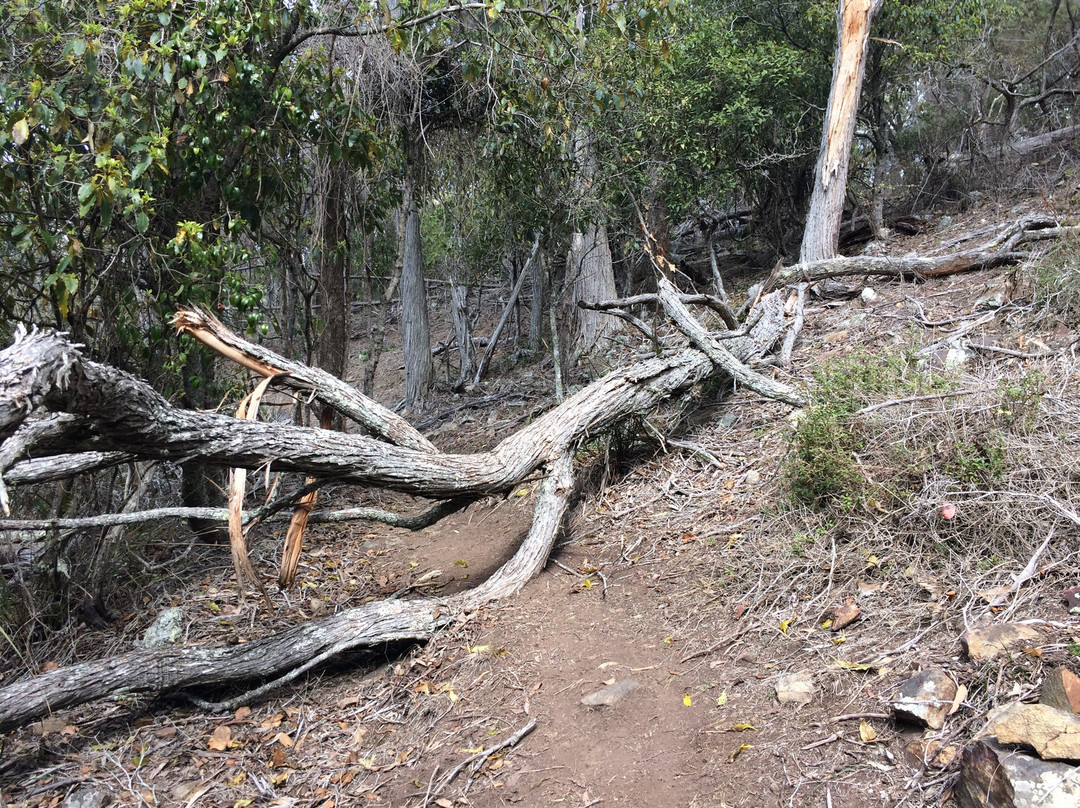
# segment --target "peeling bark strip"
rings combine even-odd
[[[245,340],[229,330],[218,320],[207,312],[191,309],[182,309],[173,317],[172,324],[180,333],[187,334],[221,355],[263,376],[281,375],[280,382],[295,390],[314,394],[315,398],[392,443],[410,448],[435,452],[435,447],[406,421],[391,410],[372,400],[341,380],[322,370],[305,366],[282,357],[260,345]]]
[[[671,284],[664,281],[657,299],[693,345],[634,365],[599,379],[487,452],[470,455],[441,454],[411,426],[332,377],[289,361],[237,337],[211,318],[189,311],[177,316],[181,326],[237,362],[279,383],[310,391],[324,403],[368,425],[378,438],[177,409],[143,382],[119,370],[89,360],[64,337],[51,333],[24,335],[0,354],[0,471],[8,484],[63,476],[65,471],[136,459],[198,459],[238,469],[262,468],[301,472],[315,478],[374,485],[441,500],[426,513],[399,521],[405,526],[429,524],[484,495],[505,492],[539,470],[544,473],[529,534],[513,558],[478,588],[449,598],[375,602],[250,643],[230,647],[140,650],[109,659],[83,663],[0,687],[0,732],[19,726],[57,710],[122,691],[162,691],[256,680],[266,683],[242,698],[257,698],[343,651],[399,640],[426,640],[459,614],[512,595],[543,568],[562,524],[574,483],[573,454],[580,441],[634,414],[645,413],[710,376],[726,373],[768,395],[797,401],[797,393],[748,369],[745,363],[769,352],[783,330],[783,305],[778,294],[765,296],[755,310],[752,328],[713,336],[693,318]],[[330,519],[354,517],[393,520],[368,508],[326,515]],[[276,502],[274,510],[294,504],[309,488]],[[257,514],[240,514],[232,503],[234,529]],[[16,520],[0,520],[0,529],[20,523]],[[36,458],[25,459],[31,446]]]

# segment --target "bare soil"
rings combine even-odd
[[[996,501],[961,487],[956,498],[970,532],[936,518],[935,470],[927,468],[921,495],[904,504],[864,501],[851,511],[814,512],[793,506],[782,474],[791,436],[790,409],[738,392],[705,402],[672,444],[634,442],[622,448],[602,440],[581,449],[581,466],[590,468],[573,519],[548,568],[511,601],[486,607],[424,647],[387,647],[382,654],[348,658],[249,707],[221,717],[176,697],[119,699],[70,711],[0,739],[0,802],[5,806],[54,806],[79,789],[97,790],[118,804],[185,806],[593,806],[950,806],[958,762],[910,751],[909,744],[930,739],[955,752],[977,729],[989,706],[1032,695],[1052,665],[1079,666],[1072,652],[1079,620],[1060,603],[1060,591],[1078,583],[1077,525],[1061,529],[1038,562],[1038,573],[1002,603],[984,593],[1014,579],[1046,536],[1047,518],[999,490]],[[503,499],[486,501],[419,533],[367,525],[311,528],[294,593],[276,595],[280,609],[273,615],[235,591],[227,547],[200,548],[177,568],[166,598],[185,608],[189,642],[241,642],[263,631],[377,597],[407,597],[420,591],[450,593],[484,579],[511,555],[530,523],[534,484]],[[1047,359],[978,353],[959,371],[963,387],[1039,371],[1068,419],[1080,414],[1072,322],[1039,309],[1031,289],[1032,266],[910,284],[878,284],[879,300],[812,301],[790,377],[806,382],[823,362],[859,350],[874,355],[932,344],[964,324],[981,294],[1010,279],[1014,300],[973,334],[1019,353],[1055,352]],[[502,351],[485,391],[529,394],[478,410],[463,410],[431,429],[440,447],[464,452],[492,442],[550,403],[549,362],[512,367]],[[906,727],[889,718],[889,698],[912,673],[940,666],[969,690],[941,732]],[[962,657],[958,638],[970,624],[1001,619],[1032,621],[1045,642],[1008,657],[978,664]],[[80,630],[63,662],[129,646],[166,602],[149,594],[106,631]],[[988,206],[956,218],[951,228],[889,244],[892,252],[927,251],[988,223],[1013,221],[1021,211]],[[1077,513],[1080,497],[1071,487],[1078,454],[1062,437],[1046,461],[1061,472],[1055,497]],[[359,501],[419,511],[422,501],[337,488],[324,493],[319,507]],[[802,707],[777,702],[779,677],[799,671],[813,674],[814,698]],[[945,412],[911,404],[890,408],[881,433],[919,427]],[[381,399],[393,405],[400,385],[399,353],[383,357]],[[588,707],[582,697],[629,679],[637,685],[613,705]],[[269,533],[255,540],[252,559],[270,577],[280,537]],[[862,616],[841,632],[826,627],[832,608],[856,603]],[[992,519],[1025,526],[1015,536]],[[435,409],[462,403],[446,394]],[[536,722],[515,744],[499,745]],[[868,455],[866,474],[879,474]]]

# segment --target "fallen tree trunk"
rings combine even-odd
[[[842,277],[873,276],[901,280],[921,280],[976,270],[1014,264],[1026,258],[1027,254],[1016,249],[1025,244],[1080,234],[1080,226],[1061,225],[1049,217],[1031,217],[1016,222],[985,245],[943,256],[929,257],[910,256],[896,257],[854,256],[809,261],[782,268],[775,276],[773,286],[781,286],[802,282],[814,282]]]
[[[198,459],[228,467],[300,472],[314,478],[379,486],[444,501],[402,526],[425,525],[483,495],[507,492],[526,478],[541,472],[543,479],[529,535],[511,560],[478,588],[444,599],[375,602],[238,646],[139,650],[107,660],[82,663],[0,687],[0,731],[19,726],[56,710],[123,691],[163,691],[255,680],[268,682],[240,699],[254,698],[347,650],[399,640],[425,640],[461,613],[513,594],[543,568],[562,523],[573,484],[573,455],[579,443],[631,415],[645,414],[708,377],[725,374],[788,401],[802,400],[795,391],[747,368],[746,363],[767,353],[783,331],[783,307],[778,295],[764,297],[752,316],[752,328],[714,335],[699,325],[666,281],[656,299],[695,347],[675,349],[597,380],[489,451],[469,455],[441,454],[412,427],[341,384],[239,339],[214,320],[196,312],[182,312],[180,326],[244,366],[279,383],[311,391],[320,401],[364,423],[376,436],[355,435],[276,423],[263,423],[176,408],[141,381],[117,369],[91,361],[61,335],[46,333],[26,335],[0,354],[0,472],[7,485],[124,459]],[[341,518],[380,518],[369,508],[335,514]],[[0,529],[26,529],[26,521],[0,519]],[[65,414],[50,428],[33,429],[34,422]],[[47,471],[41,464],[52,458],[64,458]],[[281,498],[294,503],[303,491]]]

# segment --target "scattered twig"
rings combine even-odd
[[[424,808],[438,798],[439,796],[464,768],[479,761],[481,763],[489,757],[502,749],[515,746],[536,727],[536,720],[532,719],[520,729],[504,740],[463,760],[448,773],[434,790],[430,790],[420,808]]]
[[[804,746],[800,748],[800,751],[806,751],[838,741],[841,737],[837,734],[834,734]]]
[[[890,714],[874,712],[867,712],[863,713],[855,713],[839,715],[829,719],[829,723],[838,723],[852,720],[875,719],[887,719],[891,718]]]
[[[854,413],[857,416],[865,415],[884,408],[910,403],[955,397],[969,395],[976,393],[976,390],[961,390],[932,394],[920,395],[894,399],[876,403],[862,408]]]

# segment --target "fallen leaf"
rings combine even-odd
[[[743,752],[753,748],[752,744],[741,744],[733,750],[728,759],[727,763],[733,763],[738,756]]]
[[[684,706],[689,707],[691,706],[692,702],[691,696],[689,694],[685,694],[683,698],[683,702]]]
[[[717,707],[724,706],[727,702],[727,694],[725,689],[718,697],[717,700]]]
[[[756,731],[756,728],[751,723],[742,722],[731,725],[731,730],[736,732],[751,731]]]
[[[847,670],[864,672],[873,670],[879,666],[869,663],[852,662],[833,657],[837,667]]]
[[[952,715],[956,713],[969,692],[966,685],[960,684],[957,688],[952,704],[947,715]]]
[[[224,724],[217,727],[211,736],[208,741],[208,746],[211,750],[220,751],[226,751],[230,746],[232,738],[230,728]]]
[[[283,747],[290,748],[294,745],[294,742],[288,734],[284,733],[278,733],[273,739]]]
[[[861,739],[863,743],[870,743],[877,739],[877,734],[873,727],[865,720],[860,722],[859,729],[860,740]]]
[[[246,706],[242,706],[236,711],[235,715],[235,719],[241,721],[246,719],[251,716],[252,711],[250,707]]]
[[[58,670],[60,666],[57,662],[53,661],[48,661],[43,663],[41,667],[41,673],[46,673]]]

